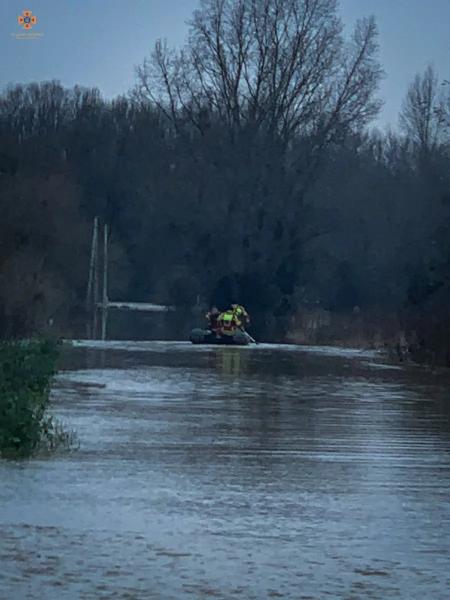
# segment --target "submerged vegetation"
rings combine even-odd
[[[56,363],[58,352],[56,343],[50,340],[30,340],[32,341],[14,342],[10,341],[0,343],[0,457],[29,457],[39,450],[52,449],[63,446],[69,446],[73,440],[73,436],[64,430],[60,423],[48,414],[51,380],[56,371]]]

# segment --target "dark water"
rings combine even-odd
[[[305,599],[450,600],[450,380],[447,374],[427,373],[424,369],[389,367],[368,352],[262,346],[251,348],[206,348],[177,343],[109,343],[107,349],[79,347],[68,351],[54,389],[54,412],[79,434],[79,451],[21,463],[0,462],[0,599],[120,598],[155,599],[205,598],[242,599],[288,598]]]

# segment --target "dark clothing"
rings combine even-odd
[[[206,318],[208,322],[209,329],[214,332],[216,332],[220,329],[220,325],[218,321],[220,314],[219,312],[215,313],[210,311],[206,314]]]

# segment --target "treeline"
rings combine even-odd
[[[198,302],[225,305],[235,297],[253,313],[258,335],[283,340],[300,311],[320,309],[337,313],[369,312],[397,316],[405,331],[415,331],[413,342],[448,359],[450,247],[450,96],[431,68],[413,80],[405,98],[400,131],[382,134],[368,128],[381,107],[376,95],[382,71],[377,59],[377,30],[372,18],[359,21],[350,39],[345,39],[334,0],[205,0],[194,14],[185,48],[175,51],[158,41],[150,57],[137,70],[136,85],[128,96],[105,102],[96,89],[65,89],[55,81],[8,88],[0,98],[0,326],[3,336],[22,336],[52,324],[66,335],[83,335],[84,301],[92,220],[98,214],[112,229],[111,298],[170,302],[189,309]]]

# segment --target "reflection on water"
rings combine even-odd
[[[181,343],[98,343],[81,344],[67,352],[54,389],[55,412],[77,431],[82,446],[77,453],[21,463],[0,462],[0,561],[0,598],[155,598],[159,599],[198,598],[386,599],[390,598],[448,600],[450,584],[449,542],[450,538],[450,416],[448,375],[434,376],[421,369],[392,369],[372,353],[345,350],[267,346],[237,348],[195,347]]]
[[[246,373],[246,369],[248,353],[242,352],[240,347],[224,347],[222,348],[217,348],[216,351],[211,353],[211,359],[208,364],[225,375],[237,377]]]

